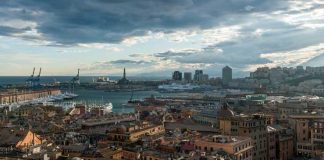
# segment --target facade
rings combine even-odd
[[[284,160],[289,160],[293,158],[294,154],[293,150],[294,146],[293,140],[293,136],[289,135],[284,135],[280,134],[278,138],[277,145],[277,154],[279,158],[277,159]]]
[[[268,160],[277,160],[276,148],[276,144],[277,140],[276,140],[278,132],[276,129],[270,126],[267,126],[267,154]]]
[[[60,94],[62,92],[58,89],[48,89],[44,90],[30,91],[25,91],[17,92],[19,91],[9,92],[4,92],[0,93],[0,104],[8,104],[20,102],[24,101],[28,101],[32,100],[36,98],[47,97],[47,96]]]
[[[307,111],[307,103],[295,102],[286,102],[278,104],[278,109],[279,119],[282,120],[288,120],[290,115],[302,114],[306,109]]]
[[[196,122],[203,125],[209,125],[207,126],[217,127],[218,125],[217,112],[212,110],[205,110],[207,111],[202,111],[198,113],[193,115],[192,118]]]
[[[184,80],[187,84],[188,83],[192,81],[192,73],[190,72],[184,72]]]
[[[178,71],[174,71],[172,75],[172,80],[177,81],[181,81],[182,79],[182,72]]]
[[[296,136],[295,138],[296,142],[295,146],[297,147],[296,149],[297,155],[305,157],[320,158],[324,159],[323,147],[324,149],[324,117],[321,115],[313,115],[309,114],[311,115],[293,115],[289,117],[293,120],[291,120],[291,125],[293,125],[295,130]]]
[[[236,159],[241,160],[252,160],[253,158],[253,143],[251,138],[247,137],[235,136],[215,135],[213,136],[206,136],[195,140],[194,145],[195,145],[195,149],[198,150],[208,152],[213,152],[218,150],[222,150],[224,151]]]
[[[229,83],[230,82],[232,81],[232,68],[228,67],[230,66],[225,66],[222,70],[222,79],[223,85],[226,85],[226,87]]]
[[[137,141],[140,138],[144,136],[150,136],[164,133],[165,130],[163,125],[157,125],[146,122],[142,122],[144,123],[137,124],[133,124],[123,125],[121,124],[115,127],[114,127],[107,131],[108,140],[114,143],[123,144],[125,144]]]
[[[242,136],[251,137],[253,140],[253,147],[254,145],[253,154],[253,159],[256,160],[267,160],[268,158],[268,135],[267,126],[269,122],[269,118],[263,115],[243,115],[241,116],[234,116],[230,117],[228,116],[220,117],[219,122],[219,126],[222,134],[229,135],[238,136]]]

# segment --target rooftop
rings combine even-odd
[[[247,137],[235,136],[219,135],[209,135],[202,137],[201,140],[210,142],[226,144],[232,144],[234,145],[243,141],[245,141],[250,139],[252,138]]]

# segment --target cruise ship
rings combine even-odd
[[[173,84],[169,84],[159,85],[158,88],[159,90],[164,91],[190,91],[196,89],[200,88],[199,87],[198,85],[186,84],[181,84],[171,83]]]

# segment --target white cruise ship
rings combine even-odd
[[[159,90],[174,91],[189,91],[200,87],[198,85],[186,84],[181,84],[171,83],[173,84],[169,84],[159,85],[158,88]]]

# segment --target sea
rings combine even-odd
[[[0,86],[6,85],[25,84],[25,83],[28,78],[27,76],[0,76]],[[74,76],[41,76],[40,79],[41,83],[45,83],[62,82],[70,82],[73,77]],[[167,78],[165,77],[148,77],[132,76],[128,76],[127,79],[135,81],[140,80],[163,80]],[[93,80],[95,80],[99,77],[103,77],[101,76],[80,76],[80,82],[82,83],[93,82]],[[117,80],[121,79],[121,76],[109,76],[109,79],[112,80]],[[108,76],[103,76],[106,77]]]
[[[74,92],[80,96],[73,100],[71,100],[77,103],[95,104],[99,104],[111,102],[113,105],[113,112],[123,113],[127,113],[134,112],[134,108],[124,106],[130,98],[137,99],[143,99],[151,96],[158,97],[167,97],[176,96],[178,93],[161,93],[155,90],[149,91],[134,91],[133,93],[130,91],[120,91],[108,92],[103,90],[85,89],[75,89]],[[28,77],[20,76],[4,76],[0,78],[0,86],[13,85],[20,85],[25,84],[25,82]],[[68,82],[74,77],[70,76],[45,76],[41,78],[41,83],[50,83],[59,81],[60,82]],[[81,76],[79,81],[84,83],[91,82],[98,77],[88,76]],[[129,80],[148,80],[143,78],[139,77],[130,77]],[[117,76],[115,77],[108,77],[112,80],[117,80],[121,78]],[[154,79],[157,80],[159,79]]]

